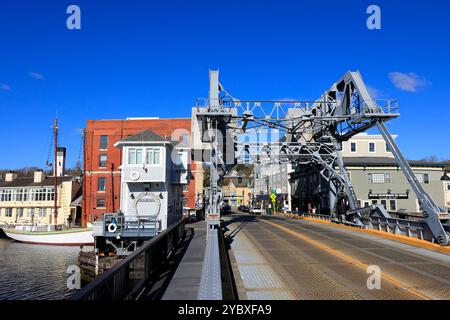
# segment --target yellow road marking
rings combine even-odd
[[[315,246],[344,260],[361,268],[362,269],[367,270],[369,266],[351,257],[329,247],[324,245],[319,242],[309,238],[308,237],[290,229],[265,220],[260,220],[288,233]],[[403,284],[398,280],[388,275],[381,272],[381,277],[385,280],[406,291],[416,296],[421,299],[426,300],[432,300],[432,298],[424,294],[413,288],[410,288]]]
[[[350,226],[336,224],[329,221],[308,217],[304,217],[300,220],[305,220],[319,223],[331,225],[336,228],[339,228],[354,231],[352,232],[364,233],[382,237],[386,238],[390,240],[401,242],[415,247],[423,248],[435,251],[446,254],[450,254],[450,246],[443,247],[438,244],[427,241],[414,238],[408,237],[404,235],[397,235],[393,234],[383,231],[368,229],[363,229]],[[293,217],[298,218],[299,217]]]

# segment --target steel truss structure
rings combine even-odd
[[[244,157],[254,162],[261,161],[261,156],[273,162],[286,162],[316,165],[321,175],[330,185],[330,197],[333,219],[353,223],[363,227],[372,216],[391,218],[383,206],[379,205],[363,208],[359,207],[353,188],[347,174],[342,155],[342,142],[361,132],[376,126],[386,141],[400,167],[417,196],[424,220],[436,242],[442,245],[449,245],[449,234],[444,228],[439,218],[440,208],[424,190],[383,122],[399,117],[397,100],[373,100],[359,72],[348,72],[315,101],[241,101],[227,92],[219,81],[219,71],[210,71],[210,90],[208,99],[197,99],[197,107],[196,119],[203,129],[200,134],[209,136],[209,141],[211,173],[210,178],[211,193],[207,213],[208,223],[216,225],[220,217],[218,187],[219,178],[230,166],[222,157],[232,149],[237,152],[234,158]],[[239,135],[260,128],[278,129],[282,134],[281,139],[264,143],[239,142]],[[233,144],[225,143],[228,137],[233,138]]]

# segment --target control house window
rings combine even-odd
[[[369,144],[369,152],[374,153],[375,151],[375,143],[371,142]]]
[[[100,149],[103,150],[107,150],[108,148],[108,136],[104,135],[101,135],[100,138]]]
[[[102,167],[106,168],[107,166],[107,155],[105,154],[100,154],[99,159],[99,167]]]
[[[351,142],[350,147],[351,152],[353,153],[357,151],[356,147],[356,143],[355,142]]]
[[[138,148],[130,148],[128,151],[128,164],[132,165],[141,164],[142,164],[143,159],[142,156],[142,149]]]
[[[146,164],[159,165],[160,163],[160,149],[158,148],[149,148],[147,149],[146,150]]]
[[[104,177],[99,177],[98,180],[98,191],[106,191],[106,178]]]

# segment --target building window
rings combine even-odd
[[[388,143],[384,144],[386,145],[386,152],[391,152],[392,151],[391,148],[390,148]]]
[[[429,174],[425,173],[415,173],[415,175],[419,183],[424,184],[429,184]]]
[[[97,208],[105,208],[106,206],[105,199],[103,198],[97,198]]]
[[[100,138],[100,149],[103,150],[107,150],[108,148],[108,136],[104,135],[101,135]]]
[[[389,201],[390,211],[396,211],[397,209],[396,202],[397,201],[392,199],[390,200]]]
[[[158,148],[149,148],[147,149],[146,150],[146,164],[159,165],[160,163],[160,149]],[[180,160],[181,162],[181,157]],[[181,163],[180,164],[181,166]]]
[[[23,217],[24,209],[25,208],[17,208],[16,211],[17,218],[21,218]]]
[[[242,177],[238,177],[238,184],[242,184],[243,182],[243,178]]]
[[[41,217],[41,218],[46,216],[46,208],[39,208],[39,217]]]
[[[16,189],[14,195],[13,193],[13,197],[14,201],[22,201],[22,192],[21,190],[23,189]]]
[[[98,180],[98,191],[106,191],[106,178],[104,177],[99,177]]]
[[[143,163],[142,154],[142,149],[138,148],[130,148],[128,151],[128,164],[132,165],[141,164]]]
[[[369,152],[374,153],[375,151],[375,143],[371,142],[369,144]]]
[[[386,183],[390,183],[391,181],[390,177],[390,173],[368,173],[368,183],[371,184],[376,184],[381,183],[379,184]]]
[[[100,154],[99,157],[99,167],[107,167],[107,155],[105,154]]]
[[[356,143],[355,142],[351,142],[350,146],[351,152],[354,152],[352,153],[356,152],[357,148],[356,150]]]
[[[32,218],[34,215],[34,208],[29,208],[28,211],[28,217]]]
[[[10,189],[3,189],[1,192],[0,197],[0,201],[12,201],[12,190]]]
[[[5,217],[12,217],[12,208],[5,208]]]
[[[449,190],[450,192],[450,183],[448,184],[447,185],[447,190]]]

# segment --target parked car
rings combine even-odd
[[[195,209],[191,209],[191,208],[184,207],[183,210],[183,218],[186,222],[190,222],[197,221],[197,214]]]
[[[227,205],[223,205],[221,209],[220,210],[220,214],[222,215],[226,215],[230,213],[231,213],[231,206]]]
[[[253,214],[261,214],[262,212],[262,210],[261,209],[257,207],[254,207],[250,209],[250,213]]]
[[[238,211],[245,212],[249,212],[249,207],[245,205],[241,205],[238,207]]]

